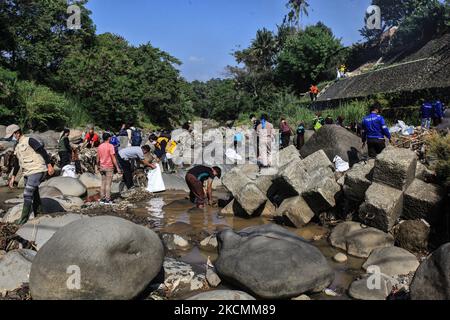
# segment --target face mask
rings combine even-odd
[[[17,140],[17,138],[13,135],[11,139],[11,141],[16,142]]]
[[[152,145],[156,145],[157,143],[158,142],[154,141],[150,143],[152,143]]]

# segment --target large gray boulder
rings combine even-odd
[[[18,235],[22,238],[31,242],[35,242],[36,244],[37,250],[40,250],[43,246],[58,230],[67,225],[75,221],[83,219],[89,219],[89,216],[85,216],[74,214],[66,214],[61,216],[53,217],[48,216],[38,217],[34,220],[29,222],[22,226],[20,228],[16,233]]]
[[[395,227],[395,241],[396,245],[407,250],[411,252],[423,252],[427,251],[429,242],[430,232],[430,225],[421,220],[405,220],[407,221],[402,221],[399,225]]]
[[[367,270],[371,266],[376,266],[379,268],[380,272],[388,276],[395,277],[402,275],[407,275],[411,273],[416,271],[419,266],[419,262],[416,256],[409,252],[403,249],[398,247],[393,246],[391,247],[381,248],[373,250],[367,261],[363,265],[363,269]]]
[[[368,258],[374,249],[394,246],[394,240],[393,236],[380,230],[373,228],[371,228],[356,222],[348,221],[350,222],[345,222],[338,225],[333,229],[329,239],[332,246],[347,251],[347,253],[353,256],[364,258]]]
[[[279,151],[274,157],[275,161],[274,160],[274,165],[277,167],[282,167],[293,161],[300,159],[300,155],[298,150],[297,149],[294,145],[291,145]]]
[[[361,145],[362,147],[361,139],[351,132],[340,126],[334,125],[326,125],[316,132],[306,143],[300,151],[301,155],[305,158],[310,155],[320,150],[324,150],[330,161],[334,160],[335,156],[339,156],[344,160],[348,162],[352,165],[359,162],[360,156],[362,153]]]
[[[37,300],[46,299],[50,300],[57,299],[93,299],[97,300],[132,299],[138,296],[159,273],[163,264],[164,250],[160,239],[154,232],[144,227],[132,223],[126,220],[110,216],[104,216],[76,221],[58,230],[44,246],[40,249],[33,262],[30,277],[30,288],[33,299]]]
[[[49,186],[41,186],[39,189],[40,196],[41,198],[48,197],[52,198],[55,197],[59,197],[63,196],[63,194],[58,188]]]
[[[408,149],[392,147],[388,147],[376,157],[375,167],[373,177],[373,181],[387,185],[402,191],[406,190],[413,181],[415,177],[415,172],[417,164],[417,158],[415,153]]]
[[[245,212],[250,216],[256,215],[260,215],[268,199],[257,186],[253,183],[249,183],[243,187],[240,192],[235,195],[235,199],[240,205]]]
[[[326,259],[318,249],[301,238],[274,224],[268,224],[263,226],[247,228],[237,233],[229,229],[223,231],[218,235],[219,245],[219,256],[215,264],[216,270],[223,280],[227,279],[239,287],[246,289],[258,296],[265,299],[276,299],[296,297],[306,292],[319,292],[327,288],[334,278],[334,274]]]
[[[350,286],[349,291],[349,295],[353,298],[359,300],[375,301],[380,300],[384,300],[388,297],[392,290],[394,286],[392,278],[380,274],[377,278],[379,279],[379,283],[377,285],[375,278],[371,278],[370,275],[366,275],[361,279],[354,281]]]
[[[361,221],[365,224],[372,227],[377,228],[385,232],[390,231],[397,223],[402,213],[403,207],[403,192],[399,190],[380,183],[373,183],[366,192],[365,202],[360,206],[359,211]]]
[[[421,264],[416,272],[410,287],[411,300],[450,300],[450,242],[442,246],[438,249]]]
[[[311,180],[311,176],[307,172],[302,160],[298,159],[290,162],[290,163],[280,169],[280,180],[284,185],[284,189],[290,189],[294,191],[298,195],[302,195],[307,189],[307,187]]]
[[[29,250],[15,250],[9,252],[4,255],[0,255],[0,292],[12,291],[21,287],[21,284],[28,283],[31,266],[36,252]]]
[[[79,179],[68,177],[63,177],[55,177],[48,180],[42,183],[41,187],[49,186],[50,187],[54,187],[58,189],[66,196],[82,197],[87,194],[87,189],[84,185]]]
[[[432,184],[428,184],[416,178],[406,191],[404,195],[403,218],[411,220],[420,219],[424,219],[431,223],[433,223],[439,220],[439,216],[442,211],[442,209],[445,197],[445,192],[442,187]]]
[[[373,172],[375,164],[375,160],[368,160],[370,161],[359,163],[354,165],[352,169],[346,173],[345,178],[344,189],[343,187],[345,197],[350,200],[361,203],[365,198],[365,194],[367,190],[372,184]]]
[[[297,228],[303,227],[311,221],[314,216],[314,213],[306,202],[301,195],[296,197],[290,198],[283,201],[281,205],[277,210],[275,216],[282,216],[286,218],[291,224]]]
[[[84,172],[79,178],[80,182],[88,189],[99,188],[101,187],[101,178],[96,175],[93,174],[88,172]]]
[[[307,189],[302,195],[305,200],[313,211],[317,214],[323,213],[336,206],[336,201],[341,189],[340,185],[332,178],[323,178],[312,184],[308,185]]]
[[[212,291],[201,293],[189,298],[188,300],[201,300],[205,301],[210,300],[223,300],[227,301],[244,300],[255,300],[255,298],[246,293],[241,291],[231,290],[214,290],[216,291]]]
[[[225,188],[235,196],[239,193],[244,186],[251,182],[251,180],[242,170],[241,166],[237,166],[224,175],[223,175],[222,179],[222,183]]]

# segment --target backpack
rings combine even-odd
[[[120,142],[118,138],[116,136],[112,136],[114,137],[111,137],[110,144],[112,144],[114,147],[116,151],[117,151],[117,150],[120,146]]]
[[[142,142],[142,134],[140,130],[138,129],[134,130],[133,129],[131,136],[131,145],[134,146],[141,146]]]

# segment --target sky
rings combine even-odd
[[[225,66],[236,64],[231,52],[248,47],[257,30],[264,27],[274,32],[288,11],[285,5],[288,0],[120,0],[90,0],[87,6],[92,12],[92,18],[97,28],[97,34],[108,32],[121,35],[133,45],[149,43],[184,62],[179,68],[183,77],[190,81],[196,80],[206,81],[212,78],[221,78],[226,77]],[[349,45],[362,39],[358,31],[363,27],[365,12],[372,0],[310,0],[309,16],[305,18],[303,25],[314,24],[320,20],[332,29],[337,38],[341,38],[343,44]]]

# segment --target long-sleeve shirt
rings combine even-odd
[[[42,156],[46,164],[47,165],[51,163],[51,159],[44,147],[39,141],[33,138],[29,138],[29,143],[30,147],[32,147],[35,152]],[[13,164],[13,176],[16,176],[20,169],[20,165],[18,157],[14,157]]]
[[[421,118],[424,119],[432,118],[433,116],[433,106],[431,103],[427,102],[426,102],[422,105],[421,110]]]
[[[369,139],[384,139],[384,136],[391,140],[391,135],[383,117],[375,113],[371,113],[371,114],[365,117],[362,122],[362,140],[364,143]]]
[[[444,114],[443,105],[441,101],[436,101],[433,105],[434,117],[437,118],[443,118],[444,116]]]

